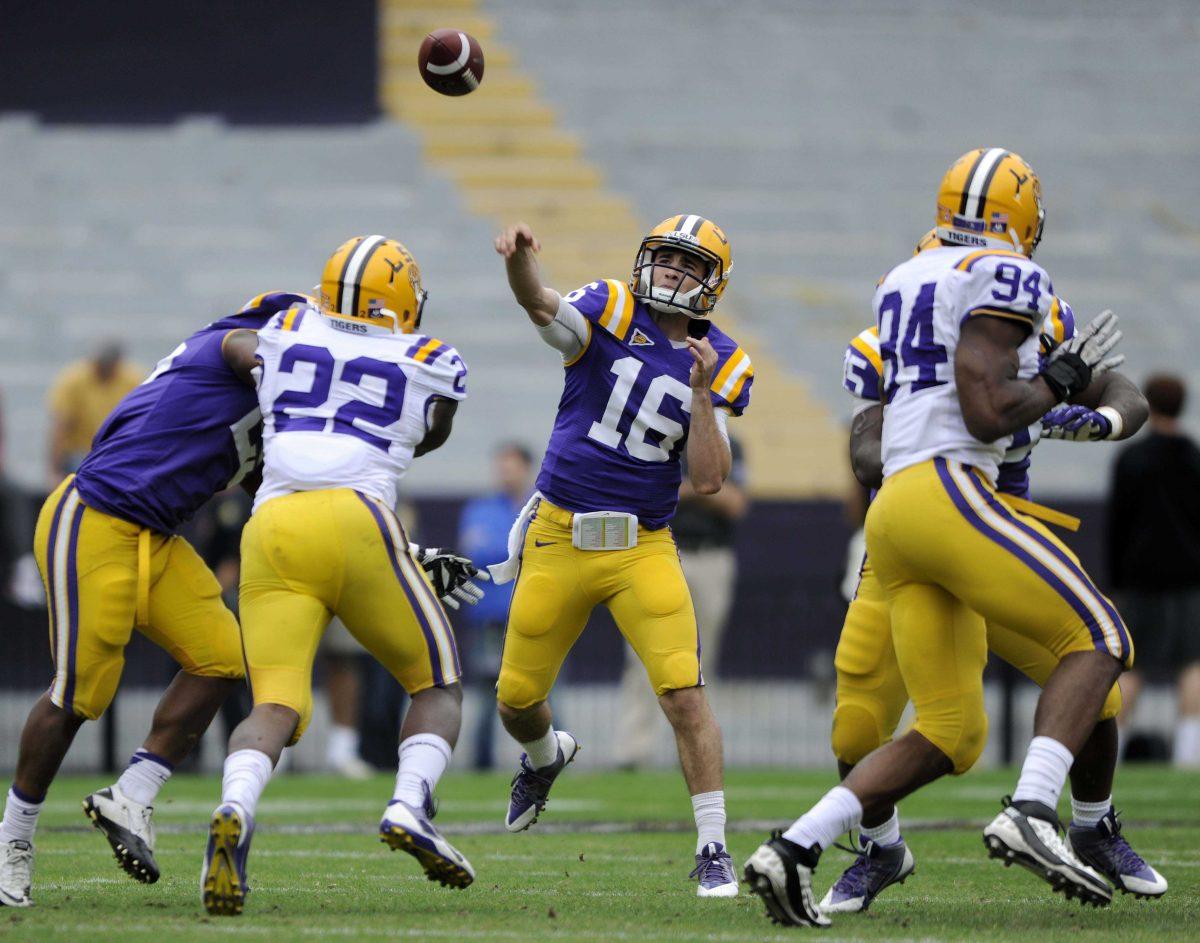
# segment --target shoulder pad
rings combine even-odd
[[[851,340],[845,352],[843,366],[843,386],[853,395],[859,398],[874,401],[879,400],[882,380],[882,363],[878,330],[877,326],[871,326],[862,331]]]
[[[716,404],[728,406],[735,415],[741,415],[749,401],[750,389],[753,383],[754,371],[750,356],[731,339],[723,336],[731,349],[727,351],[719,351],[718,365],[710,388]]]
[[[632,325],[636,302],[625,283],[615,279],[605,279],[590,283],[564,296],[565,300],[589,321],[622,340],[627,336]]]

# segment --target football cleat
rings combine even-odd
[[[1144,899],[1160,898],[1168,889],[1168,882],[1135,852],[1121,833],[1122,827],[1118,813],[1111,808],[1096,826],[1069,825],[1068,839],[1073,850],[1082,861],[1106,877],[1117,889]]]
[[[1098,873],[1080,861],[1060,837],[1061,825],[1054,811],[1043,803],[1030,800],[1015,802],[1006,796],[1003,811],[984,829],[983,839],[991,857],[1003,860],[1006,868],[1015,862],[1049,883],[1055,892],[1061,891],[1067,899],[1078,898],[1084,905],[1107,906],[1112,900],[1112,889]]]
[[[402,850],[413,856],[424,870],[429,880],[438,882],[447,887],[466,888],[474,881],[474,871],[468,860],[442,836],[431,822],[437,811],[427,785],[424,801],[420,809],[397,799],[390,800],[379,828],[380,839],[393,850]]]
[[[33,863],[33,845],[27,841],[15,839],[0,847],[0,905],[14,907],[32,907],[31,890]]]
[[[254,828],[253,820],[235,804],[225,803],[215,810],[210,821],[209,839],[201,874],[202,901],[207,912],[212,915],[232,916],[241,914],[246,896],[250,890],[247,882],[246,865]]]
[[[912,853],[903,841],[889,845],[882,845],[868,839],[862,846],[855,861],[839,878],[821,901],[820,908],[824,913],[850,913],[865,912],[876,897],[885,889],[894,884],[901,884],[915,871],[915,862]]]
[[[704,846],[695,857],[696,865],[688,877],[698,878],[697,897],[738,897],[738,882],[733,870],[732,860],[724,845],[719,842],[710,842]]]
[[[93,824],[106,838],[118,863],[127,874],[142,883],[153,884],[159,879],[160,873],[154,857],[155,831],[152,819],[153,807],[133,802],[114,785],[91,794],[82,801],[83,810]]]
[[[744,866],[744,878],[752,893],[761,897],[773,922],[786,925],[824,927],[830,926],[832,922],[817,908],[812,891],[812,877],[820,856],[816,848],[805,848],[783,837],[781,831],[775,831],[770,839],[759,847]]]
[[[527,755],[523,753],[520,759],[520,767],[511,782],[510,798],[505,821],[505,828],[511,832],[518,832],[526,829],[536,822],[541,812],[546,806],[551,786],[560,773],[574,758],[579,751],[579,746],[571,734],[564,731],[557,731],[559,742],[557,760],[550,765],[536,770],[530,766]],[[564,738],[567,744],[564,748]]]

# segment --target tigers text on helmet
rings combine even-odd
[[[410,252],[399,242],[380,235],[353,237],[341,245],[325,263],[319,287],[321,306],[340,316],[359,319],[382,326],[390,320],[392,328],[401,333],[412,333],[419,328],[427,294],[421,287],[420,270]]]
[[[1040,180],[1025,160],[1015,153],[999,148],[979,148],[962,155],[944,175],[937,191],[936,234],[943,244],[1006,249],[1032,256],[1042,237],[1044,217]]]
[[[693,318],[707,318],[725,291],[731,269],[731,250],[725,234],[714,222],[697,215],[684,214],[671,217],[658,224],[641,242],[629,284],[633,296],[657,311],[681,313]],[[654,262],[655,252],[665,249],[681,251],[696,257],[704,263],[706,270],[697,283],[694,275],[676,267]],[[664,268],[677,272],[681,279],[676,286],[654,286],[655,268]],[[689,278],[694,287],[681,291]]]

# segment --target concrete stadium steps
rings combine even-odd
[[[1155,368],[1172,369],[1200,388],[1200,318],[1195,315],[1200,257],[1200,181],[1195,155],[1200,149],[1200,70],[1195,69],[1200,8],[1187,0],[1154,0],[1153,13],[1111,0],[1082,5],[1025,0],[966,9],[954,0],[901,4],[862,0],[751,0],[733,5],[715,0],[607,0],[485,0],[482,7],[501,24],[496,34],[536,76],[564,131],[576,134],[613,191],[627,194],[646,218],[687,210],[716,218],[731,238],[735,264],[726,307],[737,312],[737,334],[758,361],[769,350],[829,413],[846,419],[851,403],[839,385],[844,345],[869,321],[873,287],[932,223],[934,188],[949,161],[968,148],[995,143],[1014,148],[1033,163],[1043,180],[1048,219],[1038,258],[1084,320],[1108,306],[1122,315],[1129,374],[1139,379]],[[1101,492],[1115,447],[1097,446],[1082,463],[1078,448],[1052,443],[1039,448],[1034,481],[1039,493]],[[759,375],[751,418],[760,413],[767,385]]]
[[[491,248],[492,227],[463,210],[455,184],[424,169],[419,140],[395,122],[341,129],[234,129],[202,119],[159,129],[43,127],[23,118],[0,119],[0,158],[5,186],[0,187],[0,393],[4,400],[6,471],[28,484],[43,484],[46,434],[45,395],[58,369],[112,335],[126,341],[133,358],[147,369],[191,331],[261,291],[280,287],[305,290],[316,282],[323,260],[342,240],[359,233],[380,232],[402,238],[418,258],[430,296],[427,329],[460,349],[471,368],[469,405],[457,418],[454,448],[434,453],[414,465],[410,487],[427,491],[471,491],[486,484],[491,445],[500,438],[522,438],[536,449],[547,439],[561,385],[554,354],[530,333],[506,286],[502,266]]]
[[[381,60],[384,77],[380,99],[387,113],[417,130],[429,165],[459,186],[466,206],[499,227],[521,219],[529,223],[544,245],[540,260],[551,282],[565,291],[600,277],[626,277],[642,235],[667,211],[635,206],[623,195],[607,186],[606,175],[582,153],[589,135],[564,131],[519,57],[501,43],[507,31],[484,13],[485,7],[462,0],[451,13],[437,2],[384,1]],[[755,366],[754,406],[736,426],[753,464],[752,487],[757,494],[841,494],[846,476],[843,449],[831,447],[841,436],[827,408],[742,325],[731,301],[724,302],[718,319],[752,355]],[[430,93],[415,70],[413,47],[431,29],[448,25],[474,34],[484,47],[486,65],[483,85],[467,97],[449,98]],[[600,72],[574,78],[575,82],[610,78]],[[493,50],[499,50],[504,66],[492,72]]]

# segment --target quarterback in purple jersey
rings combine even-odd
[[[693,803],[698,833],[695,875],[700,896],[733,897],[738,889],[725,843],[721,732],[705,698],[695,615],[669,527],[682,479],[680,458],[686,448],[689,481],[699,494],[719,491],[732,466],[725,421],[746,409],[754,376],[749,356],[708,319],[728,284],[731,260],[728,239],[718,226],[701,216],[684,214],[664,220],[642,241],[630,280],[598,280],[563,297],[542,284],[535,254],[541,246],[525,224],[509,227],[496,240],[496,250],[505,258],[510,287],[545,341],[561,353],[565,372],[563,393],[534,496],[510,536],[510,560],[492,571],[500,581],[516,576],[497,691],[502,723],[525,750],[513,782],[505,826],[512,832],[530,827],[544,808],[552,782],[576,754],[579,745],[567,731],[555,731],[547,698],[562,663],[596,605],[607,605],[623,635],[639,656],[675,734],[683,772]]]
[[[244,676],[237,621],[221,600],[219,583],[191,546],[172,532],[216,492],[243,479],[257,464],[258,399],[228,367],[223,348],[226,335],[238,328],[256,329],[303,296],[275,293],[255,297],[241,312],[210,324],[184,341],[123,399],[96,434],[91,451],[76,474],[67,478],[44,503],[35,534],[35,553],[47,594],[55,671],[52,685],[31,710],[21,737],[17,767],[0,828],[0,904],[29,906],[34,828],[46,793],[82,722],[102,716],[114,696],[124,664],[124,651],[134,627],[171,654],[182,667],[158,704],[149,735],[117,782],[84,798],[84,810],[108,840],[121,866],[135,879],[150,884],[160,877],[154,857],[153,803],[159,789],[205,731],[219,706]]]

